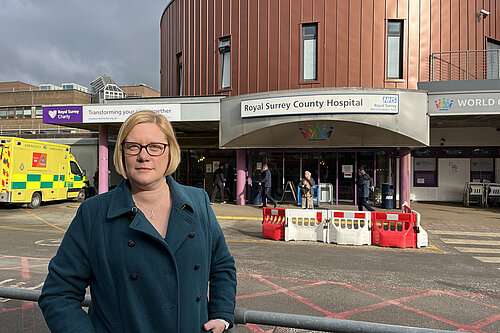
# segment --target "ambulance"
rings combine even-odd
[[[89,187],[89,181],[73,156],[70,151],[70,146],[14,137],[0,137],[0,203],[15,204],[22,204],[27,203],[29,208],[38,208],[42,202],[57,200],[74,199],[80,201],[84,200]]]

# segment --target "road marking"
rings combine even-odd
[[[5,279],[7,280],[0,281],[0,285],[5,284],[3,283],[7,283],[13,281],[15,280],[13,279]]]
[[[40,246],[57,247],[61,245],[62,239],[60,238],[56,239],[48,239],[35,241],[35,244]]]
[[[32,215],[36,218],[50,226],[54,228],[63,232],[63,233],[67,231],[63,229],[43,219],[34,214],[28,210],[24,209],[24,211],[25,211]]]
[[[454,247],[461,252],[480,253],[496,253],[500,254],[500,249],[490,248],[481,248],[463,247]]]
[[[234,220],[255,220],[262,221],[262,217],[248,217],[230,216],[216,216],[217,219]]]
[[[487,245],[500,246],[500,241],[480,240],[459,239],[458,239],[442,238],[441,239],[444,243],[453,244],[466,244],[483,245]]]
[[[449,235],[470,236],[491,237],[500,237],[500,233],[488,232],[481,232],[465,231],[461,231],[441,230],[428,230],[428,232],[435,234],[445,235]]]
[[[473,258],[478,260],[482,262],[489,263],[500,263],[500,257],[473,257]]]
[[[56,233],[60,234],[61,232],[57,230],[46,230],[30,228],[21,228],[6,226],[0,226],[0,229],[13,230],[26,231],[30,231],[46,233]]]

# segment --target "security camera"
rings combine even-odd
[[[490,12],[484,9],[481,9],[480,11],[480,15],[484,16],[482,17],[485,18],[490,15]]]

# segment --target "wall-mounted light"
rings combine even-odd
[[[490,12],[484,9],[481,9],[479,13],[477,13],[478,19],[479,21],[481,17],[484,19],[490,15]]]

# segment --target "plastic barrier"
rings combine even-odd
[[[262,233],[262,237],[267,239],[280,240],[285,240],[285,224],[286,218],[285,213],[286,209],[282,208],[276,208],[264,207],[263,210]]]
[[[414,227],[414,231],[416,232],[417,236],[417,248],[423,247],[427,247],[428,245],[428,234],[423,228],[421,225],[421,214],[414,210],[410,208],[410,207],[407,202],[405,202],[402,207],[402,212],[405,213],[412,213],[416,215],[416,224]]]
[[[312,241],[317,241],[326,242],[326,237],[325,220],[327,217],[327,210],[293,209],[286,209],[285,241],[295,240]]]
[[[371,212],[341,211],[329,211],[329,216],[327,222],[327,243],[358,245],[371,244]]]
[[[484,207],[485,203],[485,184],[476,182],[466,182],[464,188],[463,197],[463,201],[464,205],[468,207],[471,203],[477,203]]]
[[[387,247],[396,247],[401,248],[414,247],[428,246],[428,237],[427,233],[420,225],[420,214],[410,208],[408,204],[404,202],[403,207],[403,212],[401,213],[372,212],[372,244]]]
[[[487,207],[491,204],[496,204],[500,203],[500,184],[498,183],[488,183],[486,184],[485,195],[485,206]]]

